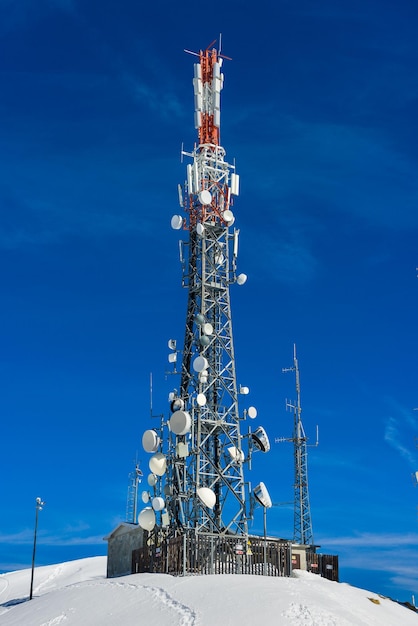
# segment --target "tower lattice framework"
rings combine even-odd
[[[182,285],[187,291],[187,305],[184,342],[181,350],[174,339],[169,339],[169,362],[175,366],[172,373],[180,376],[179,386],[169,395],[170,413],[167,420],[162,414],[160,427],[145,431],[142,441],[145,451],[154,455],[148,460],[151,472],[147,480],[151,490],[142,494],[144,502],[152,504],[141,511],[138,518],[141,527],[154,534],[155,545],[163,538],[205,536],[210,538],[229,535],[240,538],[235,549],[237,558],[247,555],[248,523],[253,513],[256,501],[263,506],[271,506],[271,499],[263,482],[252,490],[244,478],[244,466],[250,463],[254,451],[269,452],[270,444],[266,433],[261,426],[242,435],[242,427],[248,418],[256,418],[255,407],[248,407],[240,414],[238,397],[249,393],[248,387],[237,386],[230,300],[230,285],[246,283],[246,274],[236,274],[239,231],[234,225],[233,202],[239,191],[239,179],[234,166],[225,160],[226,152],[220,144],[220,95],[223,85],[222,63],[225,57],[217,50],[209,48],[194,55],[199,59],[194,65],[195,128],[198,134],[198,141],[191,152],[181,152],[188,160],[185,183],[179,186],[179,199],[184,215],[173,215],[171,222],[172,228],[184,235],[180,241],[180,259],[182,267]],[[198,557],[203,562],[207,555]]]
[[[179,395],[180,404],[192,414],[191,436],[185,434],[184,441],[191,453],[184,457],[177,456],[172,460],[170,481],[177,498],[173,501],[171,512],[175,526],[194,528],[197,532],[214,533],[232,532],[247,535],[246,493],[243,470],[244,455],[240,427],[229,287],[236,281],[236,263],[239,231],[230,229],[235,219],[231,210],[234,195],[238,194],[238,179],[234,166],[225,162],[225,150],[219,143],[220,111],[220,94],[223,85],[222,58],[215,49],[199,52],[199,62],[194,64],[195,124],[200,142],[191,153],[182,152],[193,161],[187,165],[187,179],[179,195],[187,216],[182,225],[189,233],[189,240],[182,245],[183,285],[188,291],[187,311]],[[202,501],[198,494],[209,496],[212,491],[214,503]],[[174,442],[178,447],[179,439],[177,435]]]

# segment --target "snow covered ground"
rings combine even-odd
[[[30,569],[0,575],[0,626],[128,626],[140,624],[146,626],[244,626],[256,624],[268,625],[329,626],[401,626],[418,625],[418,614],[390,600],[364,590],[325,580],[316,575],[298,570],[292,578],[273,578],[258,576],[220,575],[177,578],[161,574],[138,574],[112,579],[105,579],[106,557],[93,557],[35,569],[33,601],[28,601],[30,582]]]

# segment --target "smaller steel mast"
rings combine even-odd
[[[141,483],[143,474],[140,468],[137,459],[135,462],[135,468],[129,475],[129,482],[127,498],[126,515],[126,521],[130,523],[137,524],[138,504],[138,494],[139,484]]]
[[[301,545],[314,545],[308,485],[307,452],[307,439],[301,418],[300,379],[298,362],[296,352],[296,344],[294,344],[293,355],[293,367],[281,369],[285,373],[291,371],[295,373],[296,401],[293,403],[286,400],[286,408],[293,409],[294,415],[294,426],[293,437],[289,439],[282,438],[277,441],[293,441],[294,447],[294,542]],[[317,432],[317,440],[315,445],[318,445],[318,429]]]

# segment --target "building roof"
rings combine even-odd
[[[108,541],[117,534],[123,534],[132,530],[140,528],[138,524],[135,524],[127,522],[121,522],[107,535],[103,538],[103,540]]]

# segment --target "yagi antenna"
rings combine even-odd
[[[199,54],[195,52],[191,51],[187,49],[184,49],[184,52],[188,53],[192,55],[198,56],[199,58]]]

